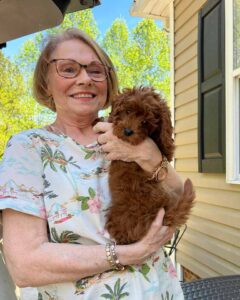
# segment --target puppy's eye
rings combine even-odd
[[[146,126],[147,125],[147,121],[142,121],[142,126]]]
[[[125,111],[127,115],[128,115],[132,113],[132,110],[130,109],[128,109]]]

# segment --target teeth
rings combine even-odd
[[[91,98],[94,96],[91,94],[77,94],[72,96],[75,98]]]

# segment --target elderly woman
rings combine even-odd
[[[111,124],[106,122],[99,122],[95,125],[99,110],[108,107],[118,90],[117,78],[111,61],[101,48],[86,34],[76,29],[71,29],[50,38],[37,63],[34,79],[34,92],[37,100],[43,105],[56,112],[56,121],[47,127],[28,130],[16,135],[9,140],[0,169],[0,181],[1,193],[0,208],[3,212],[3,234],[5,259],[11,276],[19,287],[38,287],[39,299],[86,299],[90,300],[101,299],[169,299],[179,300],[184,298],[173,267],[169,259],[163,252],[162,247],[172,236],[174,229],[162,225],[164,211],[160,210],[148,233],[142,240],[130,245],[111,245],[109,235],[104,228],[106,211],[111,201],[108,188],[108,165],[111,160],[135,161],[150,174],[162,159],[162,155],[152,140],[148,139],[139,146],[131,146],[113,136]],[[182,182],[170,164],[165,177],[166,183],[174,190],[180,192],[182,188]]]

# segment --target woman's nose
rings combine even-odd
[[[76,78],[76,83],[79,84],[84,83],[88,83],[92,82],[92,80],[90,76],[88,74],[85,68],[82,67],[80,70],[80,71]]]

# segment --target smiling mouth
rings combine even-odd
[[[70,96],[75,99],[84,99],[82,98],[87,99],[85,98],[92,99],[93,99],[97,96],[94,94],[90,94],[86,93],[88,94],[82,93],[78,93],[80,94],[76,94],[70,95]]]

